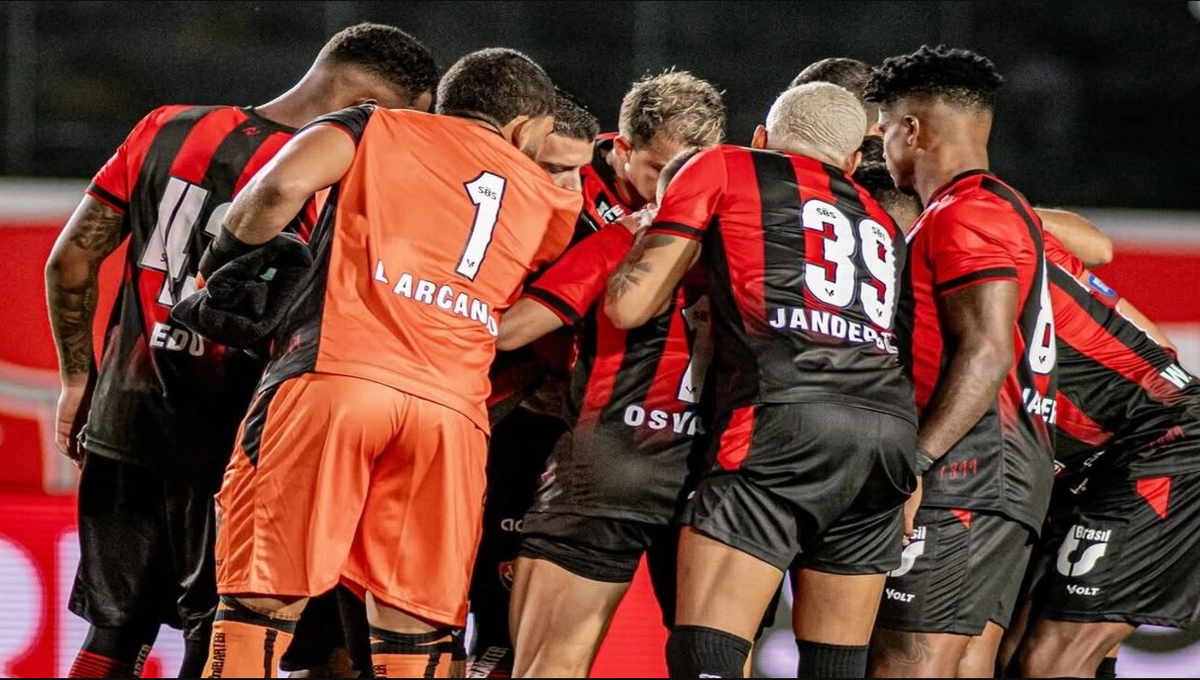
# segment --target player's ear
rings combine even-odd
[[[847,175],[853,175],[859,166],[862,160],[862,154],[861,150],[856,150],[853,154],[847,158],[843,166],[843,169]]]
[[[905,137],[906,146],[913,147],[917,146],[917,141],[920,134],[920,123],[919,119],[911,115],[905,115],[902,120]]]
[[[767,149],[768,135],[766,128],[762,125],[758,125],[753,134],[750,146],[756,149]]]
[[[629,161],[632,150],[632,145],[629,139],[619,135],[614,138],[614,149],[619,163],[619,167],[623,168]]]

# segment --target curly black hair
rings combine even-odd
[[[897,187],[887,168],[883,153],[883,144],[881,138],[874,136],[867,136],[860,148],[862,155],[862,161],[852,178],[860,185],[888,212],[892,213],[899,209],[907,208],[920,212],[921,208],[919,197]]]
[[[519,116],[537,117],[553,113],[555,98],[555,88],[549,77],[541,67],[529,57],[517,51],[505,48],[487,48],[464,55],[446,71],[437,87],[437,112],[441,114],[482,116],[502,127]]]
[[[905,97],[936,97],[958,106],[990,109],[994,107],[995,93],[1004,83],[1004,79],[990,60],[969,50],[948,48],[943,45],[932,47],[924,45],[912,54],[890,57],[875,69],[865,91],[865,100],[885,105]]]
[[[361,23],[347,27],[334,35],[322,49],[319,59],[336,64],[347,64],[357,66],[376,76],[382,78],[405,91],[411,103],[427,92],[432,92],[438,80],[438,68],[432,55],[426,47],[414,37],[397,27],[373,23]]]
[[[859,60],[850,58],[835,57],[824,59],[814,62],[806,67],[791,81],[789,88],[813,82],[827,82],[840,86],[849,91],[862,101],[865,89],[872,75],[872,67],[868,64]]]
[[[555,121],[554,132],[568,138],[581,141],[592,141],[599,132],[599,124],[596,118],[580,103],[568,93],[556,87],[554,110]]]

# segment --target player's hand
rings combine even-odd
[[[618,223],[625,227],[630,233],[636,236],[652,223],[657,213],[657,206],[649,205],[641,210],[621,218]]]
[[[86,383],[64,385],[60,393],[56,409],[56,430],[55,439],[58,449],[78,467],[82,466],[83,452],[77,437],[86,417],[85,403],[88,399],[90,391]]]
[[[922,477],[918,476],[916,487],[905,504],[904,509],[904,526],[903,545],[906,546],[910,543],[911,537],[915,529],[915,516],[920,506],[923,494],[923,482]]]

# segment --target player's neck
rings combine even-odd
[[[288,127],[299,128],[316,118],[342,108],[334,102],[343,98],[333,94],[338,91],[336,84],[322,72],[315,68],[307,73],[299,82],[290,89],[269,102],[254,108],[258,114],[274,122]]]
[[[986,146],[982,147],[959,145],[946,145],[930,150],[919,163],[915,173],[915,188],[923,204],[927,205],[935,192],[960,174],[973,170],[987,170],[989,166]]]

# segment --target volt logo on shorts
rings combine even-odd
[[[1085,587],[1072,584],[1067,586],[1068,593],[1072,595],[1089,596],[1095,596],[1099,594],[1100,588],[1098,587]]]
[[[906,603],[911,603],[916,595],[910,593],[905,593],[892,588],[885,588],[885,597],[889,600]]]
[[[1112,530],[1093,529],[1078,525],[1072,527],[1059,550],[1056,566],[1059,573],[1067,577],[1080,576],[1092,571],[1099,559],[1105,555],[1108,544],[1112,537]],[[1085,541],[1092,544],[1080,550],[1080,546]],[[1076,594],[1095,594],[1093,593],[1072,593]]]
[[[917,558],[924,554],[926,545],[926,535],[927,531],[926,527],[922,526],[916,528],[910,538],[910,543],[904,548],[900,567],[888,573],[888,577],[900,577],[906,575],[913,567]]]

